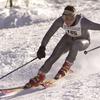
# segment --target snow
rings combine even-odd
[[[55,19],[61,15],[65,6],[71,3],[72,4],[77,8],[77,13],[81,13],[89,19],[95,22],[100,23],[100,17],[98,16],[100,12],[100,1],[98,0],[79,0],[81,1],[76,0],[76,2],[72,2],[72,0],[66,1],[67,0],[60,1],[62,0],[30,0],[29,5],[29,7],[26,7],[24,1],[20,0],[15,2],[20,2],[13,8],[4,8],[5,4],[6,4],[5,0],[0,0],[0,54],[0,77],[1,77],[16,68],[17,68],[22,65],[36,57],[36,53],[45,34]],[[70,75],[65,77],[62,81],[59,81],[56,85],[56,86],[48,88],[48,89],[36,91],[32,92],[31,90],[26,93],[19,94],[19,95],[13,98],[10,98],[10,100],[43,100],[99,100],[100,98],[100,68],[99,64],[100,60],[100,49],[98,49],[91,52],[86,55],[82,52],[81,51],[77,57],[77,59],[71,69],[75,72],[74,73]],[[24,85],[25,83],[29,81],[29,79],[35,76],[40,68],[51,54],[54,48],[64,34],[64,31],[61,29],[59,29],[52,38],[47,46],[46,52],[47,56],[41,60],[36,60],[24,67],[10,75],[0,81],[0,88],[4,88],[9,87]],[[52,67],[52,68],[48,74],[47,73],[47,78],[53,78],[53,77],[60,68],[62,65],[67,54],[64,54]],[[100,36],[99,31],[90,31],[91,39],[91,44],[89,48],[87,49],[90,49],[100,45]],[[7,99],[3,99],[1,100],[5,100]]]

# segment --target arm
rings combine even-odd
[[[83,27],[87,29],[94,30],[100,30],[100,24],[93,22],[84,17],[83,16],[82,23]]]
[[[44,46],[45,47],[49,41],[50,39],[56,31],[60,28],[61,24],[61,17],[56,20],[54,22],[49,29],[44,37],[42,41],[41,46]]]

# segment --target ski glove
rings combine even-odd
[[[45,53],[45,47],[44,46],[40,46],[38,51],[37,54],[37,58],[40,58],[38,59],[44,58],[46,54]]]

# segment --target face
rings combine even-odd
[[[65,22],[67,26],[71,26],[75,20],[75,15],[73,14],[69,14],[67,15],[63,15],[64,21]]]

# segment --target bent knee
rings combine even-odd
[[[87,49],[90,43],[89,40],[83,39],[78,39],[80,40],[76,40],[73,45],[73,47],[80,51]]]

